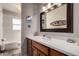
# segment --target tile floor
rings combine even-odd
[[[2,53],[0,53],[0,56],[20,56],[21,54],[21,50],[19,49],[15,49],[13,50],[9,50]]]

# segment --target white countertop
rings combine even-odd
[[[73,56],[77,55],[75,56],[79,56],[79,45],[78,47],[77,43],[69,43],[65,40],[58,39],[56,38],[52,38],[48,40],[42,39],[44,37],[40,36],[27,35],[27,39],[28,38],[35,41],[40,43],[44,45],[50,47],[48,48],[52,48],[61,52],[67,55]]]

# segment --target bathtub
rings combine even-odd
[[[0,42],[1,49],[2,48],[4,48],[6,50],[17,49],[21,48],[21,43],[19,42],[11,41],[7,42],[7,40],[4,44],[3,46]]]
[[[19,42],[12,41],[8,42],[5,42],[4,47],[6,48],[4,50],[6,51],[2,53],[0,53],[0,56],[20,56],[21,54],[21,43]],[[0,41],[0,45],[3,45],[1,43]]]

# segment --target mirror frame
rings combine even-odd
[[[60,29],[62,28],[56,29],[43,29],[42,26],[42,15],[46,13],[44,12],[40,13],[40,32],[62,32],[69,33],[73,33],[73,3],[67,3],[67,16],[66,14],[67,18],[67,28]]]

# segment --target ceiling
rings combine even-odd
[[[19,3],[0,3],[0,4],[2,8],[13,12],[20,13],[21,13],[21,4]]]

